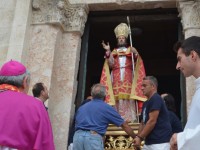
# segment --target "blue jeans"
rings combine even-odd
[[[73,150],[104,150],[104,147],[103,140],[102,136],[96,133],[97,134],[90,132],[92,131],[77,130],[74,135],[73,140]]]

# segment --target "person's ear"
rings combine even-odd
[[[28,93],[29,87],[28,76],[25,76],[23,80],[23,86],[22,84],[23,91],[24,93]]]
[[[152,84],[152,88],[155,89],[157,88],[156,85]]]
[[[45,91],[43,90],[41,90],[41,94],[39,95],[43,95],[41,96],[45,95]]]
[[[198,56],[197,52],[193,50],[193,52],[192,50],[190,54],[191,54],[192,61],[193,59],[194,63],[196,61]]]

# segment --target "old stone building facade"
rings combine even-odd
[[[50,88],[50,99],[48,103],[49,113],[53,128],[54,138],[57,150],[63,150],[67,148],[67,144],[69,129],[74,115],[75,107],[75,101],[78,90],[78,82],[77,78],[78,74],[82,48],[81,47],[86,24],[90,12],[100,12],[109,11],[114,12],[118,10],[123,11],[136,10],[153,10],[157,8],[168,9],[176,9],[180,18],[182,26],[182,32],[185,38],[189,37],[193,35],[200,36],[200,0],[182,0],[178,1],[174,0],[0,0],[0,64],[1,66],[6,60],[14,59],[24,63],[28,68],[32,75],[31,85],[39,81],[43,82]],[[187,105],[189,107],[194,90],[194,78],[186,78],[186,99]]]

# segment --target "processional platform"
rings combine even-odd
[[[105,136],[105,150],[137,150],[133,143],[133,138],[128,135],[127,134],[121,127],[118,127],[112,124],[110,124],[107,129]],[[139,123],[129,123],[129,124],[133,130],[135,134],[137,134],[139,126]]]

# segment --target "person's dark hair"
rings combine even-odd
[[[158,87],[158,83],[157,79],[153,76],[147,76],[142,79],[144,80],[150,80],[152,84],[156,86],[157,87]]]
[[[18,88],[23,86],[23,82],[25,77],[27,77],[27,83],[29,86],[30,80],[30,73],[27,69],[26,72],[24,74],[16,76],[0,76],[0,84],[8,84],[18,87]]]
[[[91,91],[91,95],[93,98],[93,99],[97,98],[95,99],[100,99],[104,100],[106,95],[106,89],[104,85],[100,84],[95,84],[94,86],[93,84]]]
[[[200,58],[200,37],[195,36],[191,36],[193,37],[190,37],[182,41],[177,41],[179,42],[175,43],[174,47],[174,51],[177,52],[178,52],[178,49],[181,48],[182,48],[183,53],[187,56],[189,56],[191,51],[195,50],[194,51],[199,55]]]
[[[177,53],[179,48],[181,48],[182,44],[183,41],[179,41],[175,43],[173,47],[173,50]]]
[[[34,97],[39,97],[40,95],[42,90],[44,90],[44,88],[43,83],[39,82],[40,83],[36,83],[33,87],[32,92]]]
[[[176,112],[175,101],[174,97],[170,94],[168,92],[163,98],[164,101],[168,109],[169,110],[175,112]]]

